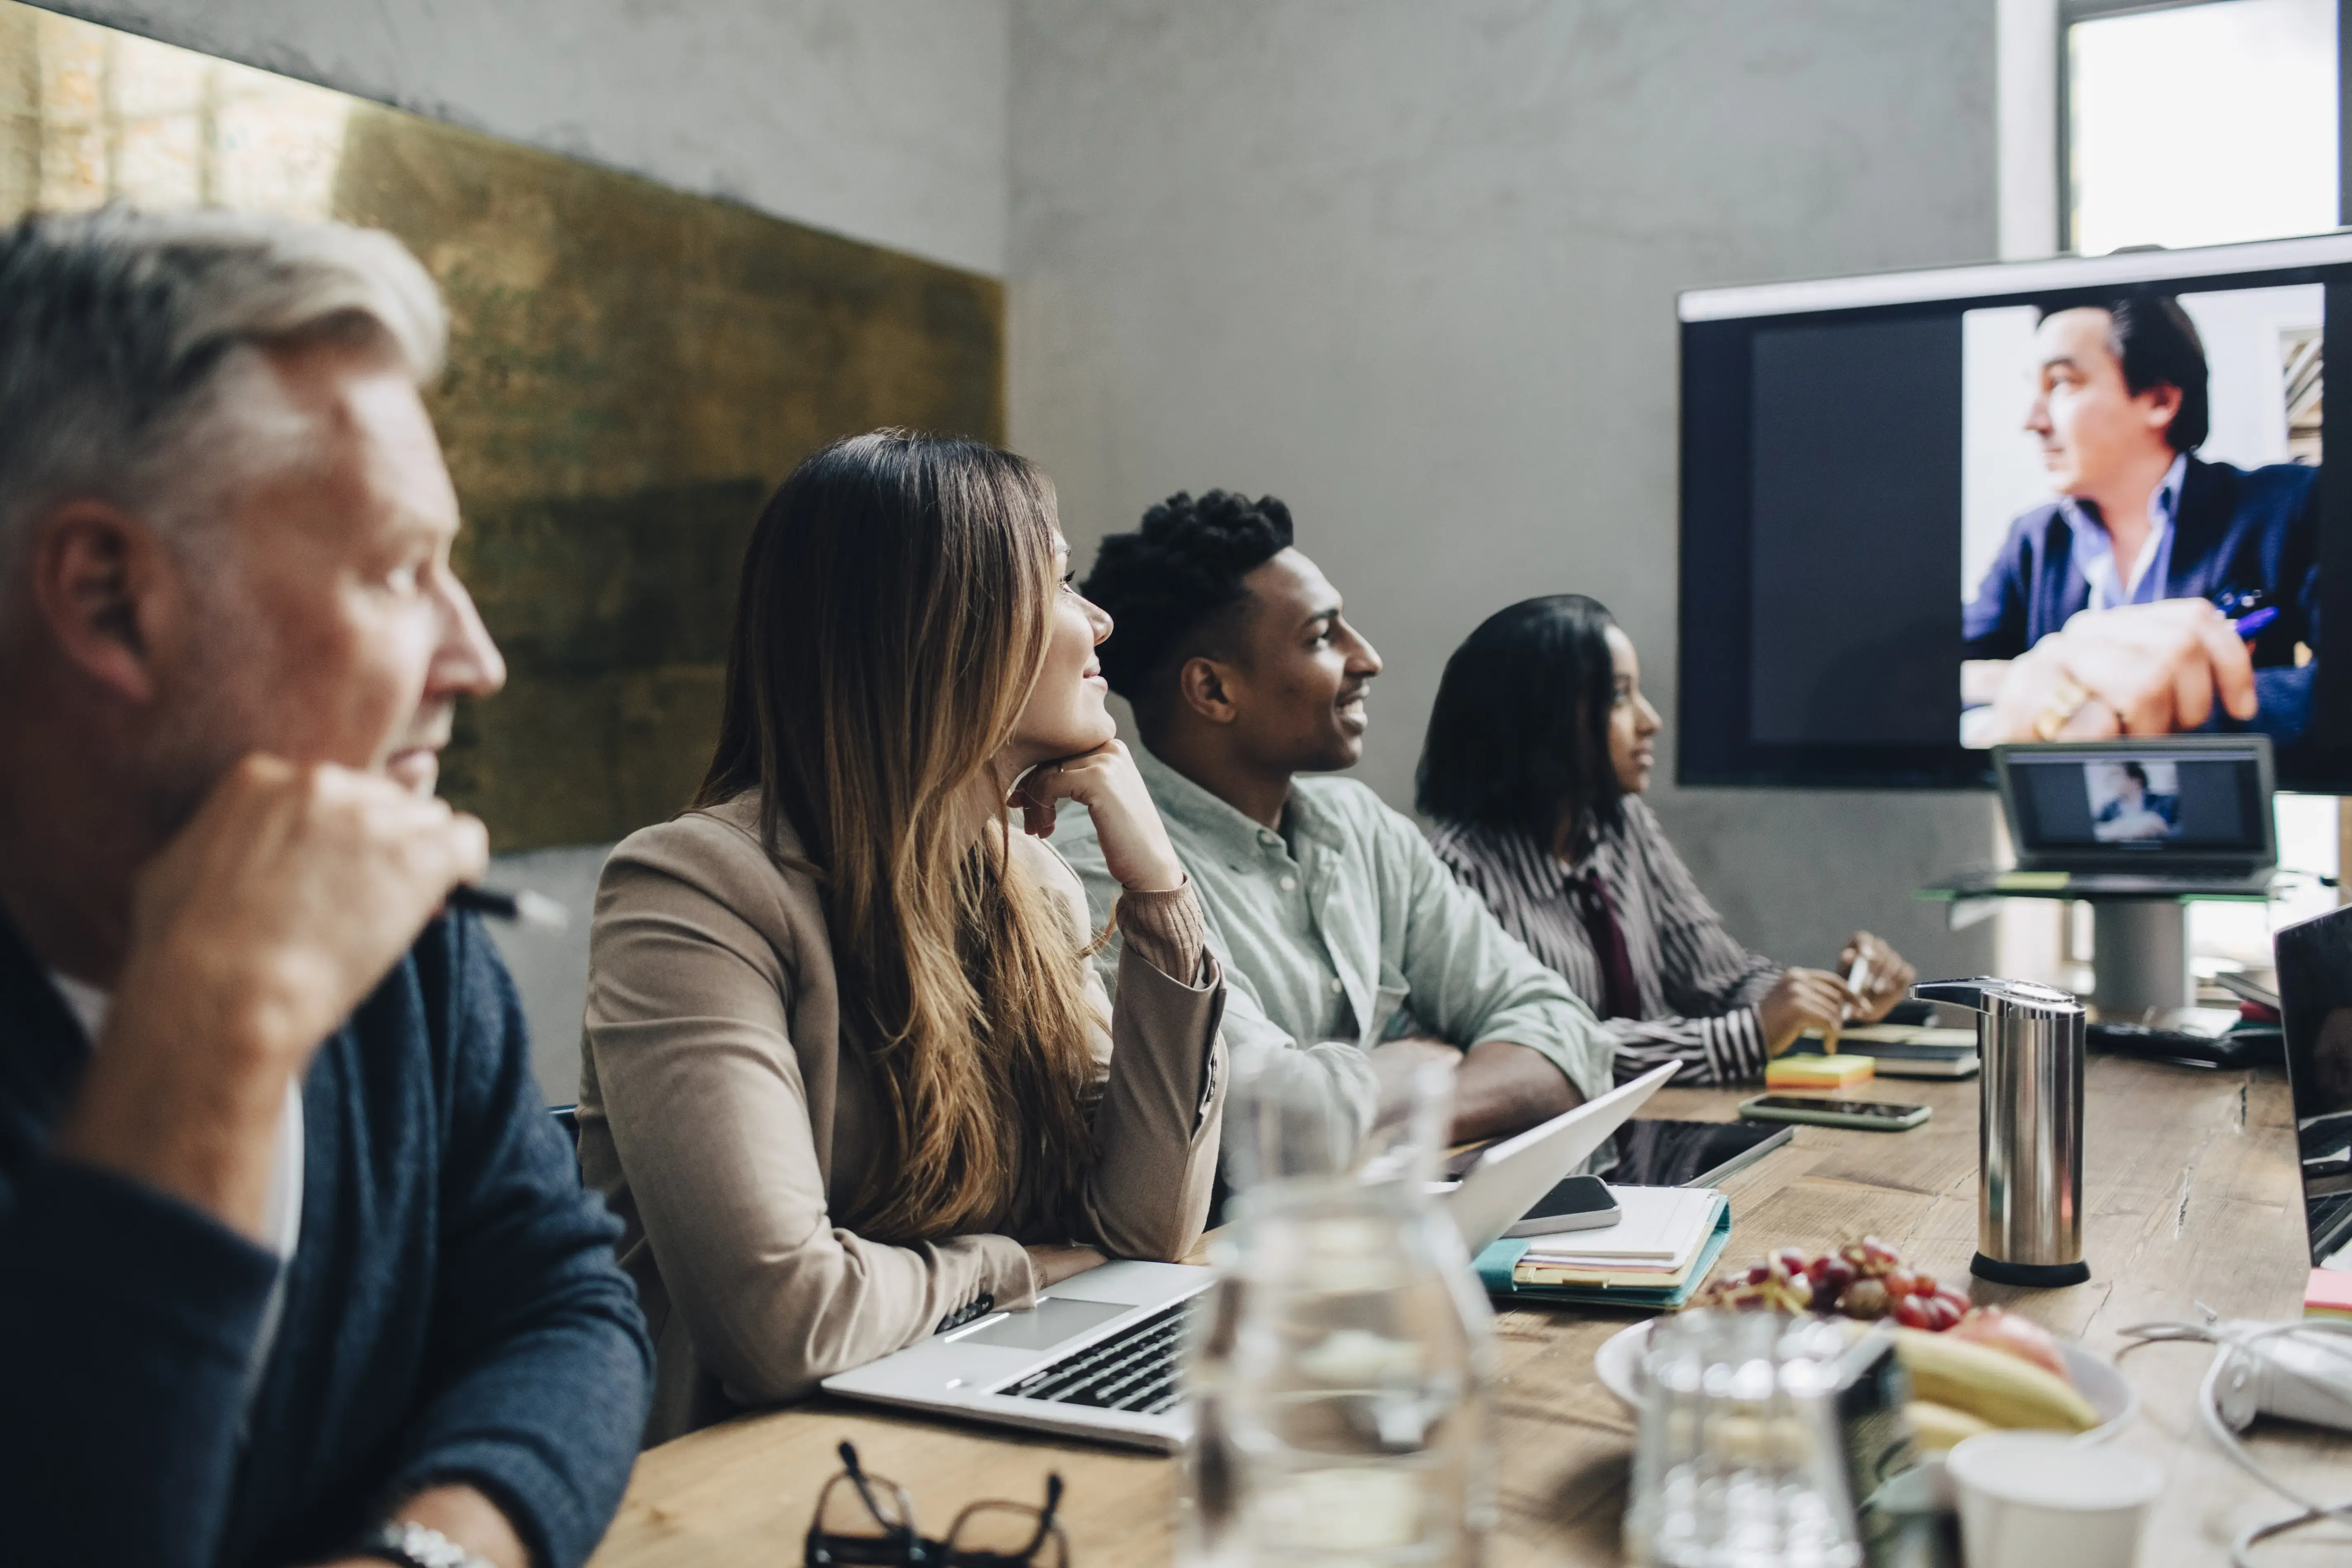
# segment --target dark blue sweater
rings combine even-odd
[[[81,1033],[21,939],[0,920],[0,1563],[100,1568],[286,1568],[335,1554],[401,1498],[438,1480],[471,1483],[502,1505],[541,1564],[576,1565],[599,1540],[627,1479],[649,1397],[650,1354],[631,1287],[611,1254],[617,1226],[580,1184],[572,1151],[536,1091],[513,985],[476,920],[439,919],[318,1056],[303,1085],[306,1145],[301,1226],[280,1322],[241,1448],[240,1385],[278,1263],[274,1256],[194,1209],[133,1183],[44,1155],[89,1056]]]

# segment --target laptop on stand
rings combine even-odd
[[[1214,1270],[1199,1266],[1120,1261],[1098,1266],[1044,1291],[1032,1310],[996,1312],[823,1382],[825,1392],[863,1401],[1171,1452],[1181,1448],[1190,1434],[1190,1415],[1181,1399],[1181,1357],[1189,1314],[1215,1280]],[[1669,1063],[1556,1119],[1490,1146],[1442,1201],[1460,1229],[1470,1257],[1479,1253],[1604,1143],[1677,1068]]]
[[[2272,742],[2261,734],[2197,735],[2091,742],[2002,745],[1991,751],[2000,796],[2019,865],[2013,869],[1973,869],[1922,890],[1959,899],[2035,897],[2123,903],[2204,898],[2265,900],[2276,870]],[[2150,1017],[2100,1020],[2088,1027],[2090,1047],[2202,1068],[2237,1068],[2276,1058],[2276,1034],[2245,1027],[2235,1009],[2177,1007]]]
[[[2010,744],[1992,748],[1996,782],[2018,864],[2014,869],[1969,870],[1937,885],[1936,889],[1964,898],[2041,893],[2069,898],[2259,897],[2264,895],[2276,868],[2272,748],[2267,735],[2245,734],[2161,737],[2105,742]]]

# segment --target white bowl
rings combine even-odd
[[[2109,1439],[2137,1415],[2138,1394],[2113,1364],[2072,1342],[2061,1340],[2056,1344],[2074,1386],[2103,1418],[2101,1426],[2081,1435],[2077,1441],[2097,1443]],[[1642,1377],[1647,1339],[1655,1319],[1636,1323],[1608,1339],[1594,1354],[1595,1373],[1607,1389],[1638,1415],[1643,1400]]]

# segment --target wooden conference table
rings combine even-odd
[[[2192,1317],[2200,1300],[2228,1317],[2275,1320],[2299,1313],[2307,1258],[2287,1089],[2277,1072],[2211,1073],[2095,1056],[2089,1065],[2085,1166],[2089,1284],[2028,1293],[1967,1279],[1976,1235],[1977,1085],[1878,1079],[1858,1097],[1933,1105],[1932,1121],[1899,1135],[1799,1126],[1792,1142],[1726,1182],[1736,1224],[1723,1268],[1743,1267],[1783,1244],[1817,1251],[1871,1232],[1891,1240],[1915,1263],[2113,1356],[2123,1325]],[[1067,1482],[1063,1511],[1075,1568],[1158,1568],[1171,1562],[1178,1463],[1167,1458],[877,1414],[824,1399],[710,1428],[644,1453],[614,1525],[591,1568],[772,1568],[796,1563],[818,1490],[838,1467],[835,1445],[853,1438],[866,1467],[908,1488],[923,1528],[940,1531],[965,1502],[992,1498],[1039,1501],[1049,1470]],[[1505,1521],[1488,1560],[1500,1564],[1615,1564],[1633,1424],[1592,1373],[1593,1351],[1638,1313],[1539,1308],[1499,1312],[1499,1467]],[[2291,1507],[2232,1466],[2197,1426],[2195,1391],[2210,1352],[2197,1344],[2135,1348],[2119,1364],[2143,1398],[2140,1417],[2118,1441],[2160,1460],[2169,1479],[2144,1542],[2144,1565],[2226,1563],[2231,1534]],[[2352,1439],[2266,1421],[2252,1435],[2255,1454],[2312,1496],[2352,1496]],[[2256,1548],[2258,1561],[2284,1567],[2352,1559],[2352,1532],[2316,1527]],[[1744,1090],[1666,1089],[1644,1111],[1662,1118],[1729,1120]]]

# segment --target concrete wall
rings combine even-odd
[[[53,0],[48,8],[319,83],[530,145],[605,163],[694,193],[736,199],[783,217],[994,276],[1004,270],[1007,0]]]
[[[1055,475],[1077,553],[1171,489],[1223,486],[1279,494],[1389,667],[1373,691],[1374,731],[1361,776],[1402,806],[1442,661],[1486,613],[1535,592],[1586,590],[1613,606],[1643,650],[1646,689],[1670,700],[1675,680],[1677,289],[1984,258],[1995,253],[1994,6],[1937,0],[1793,0],[1764,8],[1687,0],[1562,2],[1020,0],[1013,12],[1009,409],[1013,442]],[[1876,928],[1930,970],[1972,971],[1986,959],[1980,932],[1954,937],[1909,895],[1917,882],[1990,849],[1991,797],[1660,789],[1654,798],[1701,881],[1744,940],[1790,962],[1827,963],[1853,924]]]

